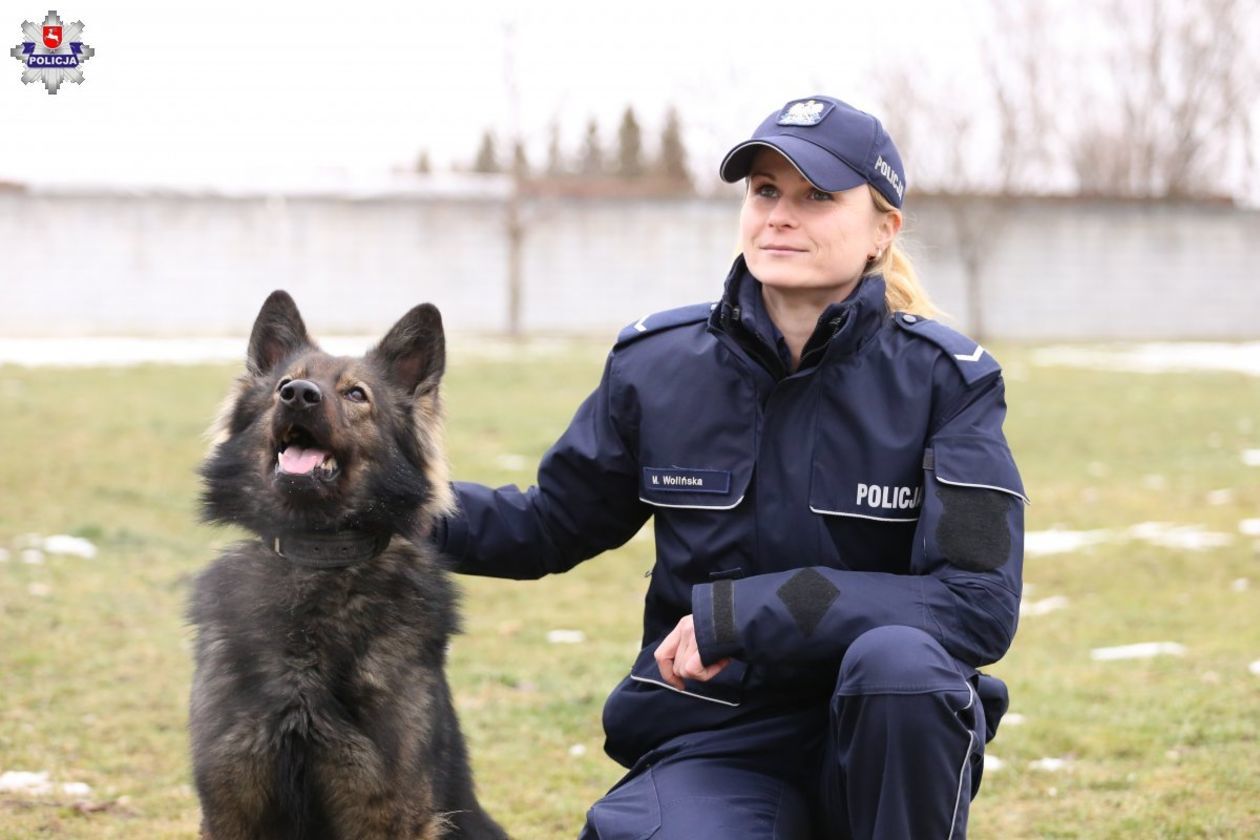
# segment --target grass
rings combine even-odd
[[[1005,765],[988,773],[972,814],[972,837],[1243,837],[1260,835],[1260,680],[1247,669],[1260,655],[1258,548],[1236,526],[1260,510],[1260,474],[1240,462],[1239,450],[1260,447],[1260,390],[1253,379],[1227,374],[1139,376],[1031,366],[1028,348],[999,350],[1008,372],[1009,434],[1032,498],[1028,528],[1121,529],[1145,520],[1192,524],[1235,536],[1228,546],[1199,552],[1116,540],[1073,553],[1027,558],[1028,600],[1066,595],[1068,608],[1024,620],[1013,650],[992,671],[1007,680],[1024,725],[1006,725],[990,749]],[[190,635],[182,616],[190,576],[238,533],[196,525],[194,471],[205,445],[200,436],[236,371],[230,367],[146,367],[119,370],[0,370],[0,543],[10,554],[0,565],[0,770],[48,771],[57,780],[86,782],[93,790],[85,805],[65,796],[34,798],[0,793],[0,838],[192,838],[199,813],[190,785],[185,728]],[[517,838],[575,837],[585,810],[622,772],[601,751],[600,713],[604,697],[626,670],[636,645],[652,542],[644,537],[554,580],[524,583],[462,578],[466,632],[453,646],[451,675],[484,802]],[[449,446],[457,476],[492,483],[529,483],[536,462],[599,376],[604,347],[576,344],[527,346],[503,359],[453,350],[447,384]],[[100,549],[95,559],[51,555],[39,566],[22,562],[20,544],[27,533],[83,535]],[[1183,643],[1186,656],[1110,663],[1090,661],[1091,647],[1160,639]],[[578,645],[548,644],[550,629],[582,629],[588,641]],[[1068,759],[1060,773],[1034,769],[1029,763],[1044,756]]]

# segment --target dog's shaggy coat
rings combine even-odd
[[[248,368],[223,407],[202,472],[204,519],[244,527],[258,537],[231,546],[197,578],[189,613],[197,634],[190,717],[193,766],[206,840],[372,840],[506,837],[479,806],[444,670],[447,639],[458,629],[454,590],[424,535],[452,503],[443,453],[439,384],[444,368],[444,337],[439,313],[429,304],[412,309],[362,358],[332,357],[313,344],[291,297],[276,291],[263,305],[249,342]]]

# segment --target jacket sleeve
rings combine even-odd
[[[522,492],[516,485],[493,488],[469,482],[453,483],[459,509],[441,524],[434,535],[436,543],[454,562],[455,572],[518,579],[535,579],[550,573],[561,572],[603,551],[620,546],[634,535],[648,518],[651,509],[639,500],[638,466],[624,429],[635,429],[634,404],[615,387],[615,351],[609,355],[599,387],[582,404],[564,434],[542,458],[535,485]]]
[[[906,625],[929,632],[954,657],[976,668],[1002,658],[1016,631],[1022,576],[1024,490],[1001,428],[1005,410],[1003,381],[999,372],[965,388],[930,437],[924,458],[924,500],[915,534],[910,574],[848,571],[819,566],[697,585],[692,589],[692,605],[698,648],[706,665],[727,656],[754,662],[837,660],[860,634],[881,625]]]

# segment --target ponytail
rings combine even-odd
[[[890,312],[900,311],[912,313],[921,317],[933,318],[939,316],[940,312],[919,280],[910,258],[897,244],[895,238],[878,258],[869,262],[864,275],[882,274],[886,284],[885,303]],[[877,210],[887,213],[896,210],[877,190],[869,189]]]

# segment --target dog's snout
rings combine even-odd
[[[281,401],[287,406],[298,409],[302,409],[318,405],[322,400],[322,393],[316,383],[306,380],[294,380],[281,387],[279,391]]]

